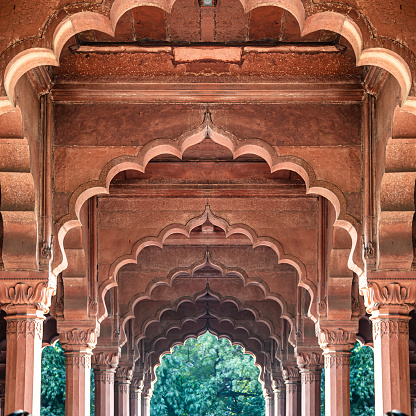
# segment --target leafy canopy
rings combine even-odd
[[[175,346],[171,355],[165,355],[162,360],[162,364],[156,371],[157,379],[151,403],[151,416],[182,416],[186,415],[199,416],[264,416],[265,408],[261,385],[259,381],[259,370],[254,364],[253,357],[244,353],[240,346],[232,346],[227,339],[218,339],[208,332],[197,339],[188,339],[184,345]]]

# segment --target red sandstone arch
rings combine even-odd
[[[348,261],[348,267],[361,277],[363,270],[353,261],[353,256],[358,240],[358,235],[355,227],[357,220],[346,212],[346,201],[341,191],[335,186],[328,182],[317,179],[312,167],[305,161],[297,157],[291,156],[279,156],[273,147],[263,140],[255,139],[241,141],[230,133],[218,128],[213,124],[209,113],[206,113],[203,123],[197,128],[184,134],[176,140],[165,139],[153,140],[141,148],[137,156],[123,156],[112,160],[105,165],[101,172],[98,180],[88,182],[80,186],[73,192],[69,204],[69,214],[61,218],[58,223],[57,242],[56,247],[60,247],[62,255],[62,260],[58,265],[56,259],[52,271],[55,276],[67,267],[67,262],[64,245],[64,239],[67,232],[72,228],[81,226],[79,218],[82,205],[92,196],[108,194],[111,181],[119,172],[130,169],[144,172],[147,164],[151,159],[162,154],[168,154],[181,158],[186,149],[201,142],[208,135],[216,143],[229,149],[233,154],[234,158],[247,154],[254,154],[264,159],[269,165],[272,172],[280,170],[291,170],[296,172],[302,177],[306,184],[307,194],[314,194],[322,196],[329,200],[335,209],[336,217],[335,226],[343,228],[349,233],[352,242],[350,255]],[[155,244],[161,244],[171,231],[165,230],[165,234]],[[240,229],[232,232],[240,232],[246,235],[246,231]],[[145,240],[140,244],[146,244]],[[266,240],[262,244],[267,245]]]
[[[86,30],[96,30],[114,36],[114,31],[118,21],[123,14],[134,7],[145,6],[157,7],[169,12],[175,0],[115,0],[111,8],[109,18],[100,13],[88,11],[75,13],[66,17],[57,25],[52,36],[51,48],[36,47],[27,49],[13,57],[6,67],[4,74],[4,87],[11,103],[15,100],[14,89],[18,79],[29,70],[41,65],[50,65],[55,66],[59,65],[59,57],[64,44],[74,35]],[[385,48],[373,48],[363,49],[363,35],[360,28],[350,17],[337,12],[329,11],[316,13],[310,16],[305,20],[305,8],[300,0],[240,0],[246,12],[261,6],[274,6],[282,8],[291,13],[297,20],[301,30],[302,36],[318,30],[329,30],[344,36],[350,43],[356,55],[357,65],[371,65],[383,68],[392,74],[400,84],[402,104],[406,102],[412,83],[412,79],[409,66],[399,54]]]
[[[253,229],[247,225],[243,224],[238,224],[230,225],[225,219],[215,216],[211,211],[209,205],[206,205],[204,212],[199,216],[189,220],[186,225],[177,224],[173,224],[166,227],[159,233],[158,237],[146,237],[134,243],[131,252],[115,260],[110,268],[108,279],[100,285],[98,290],[99,302],[98,319],[100,323],[107,315],[105,307],[105,296],[108,290],[117,286],[117,273],[125,264],[137,264],[139,254],[144,248],[152,245],[162,248],[165,240],[172,234],[182,234],[190,239],[190,231],[208,220],[213,224],[221,228],[225,233],[227,238],[234,234],[243,234],[248,238],[254,248],[261,246],[265,246],[271,248],[276,254],[278,258],[278,263],[288,264],[295,268],[299,276],[299,280],[298,285],[306,289],[309,293],[311,297],[311,302],[309,310],[310,317],[316,322],[317,318],[316,305],[317,300],[316,293],[316,285],[307,278],[306,268],[300,259],[285,253],[283,246],[277,240],[267,237],[258,237]],[[178,270],[173,270],[166,278],[150,283],[146,289],[145,293],[134,295],[129,304],[130,315],[125,319],[129,319],[134,316],[133,311],[134,307],[140,300],[151,296],[151,292],[159,285],[164,284],[171,285],[176,275],[182,271],[182,268]],[[252,282],[260,287],[267,296],[275,300],[280,304],[285,319],[291,322],[291,318],[287,312],[287,306],[284,300],[279,294],[271,293],[265,283]],[[248,278],[239,271],[234,269],[233,271],[241,276],[244,286],[248,286]],[[222,270],[230,270],[221,265]]]

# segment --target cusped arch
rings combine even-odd
[[[153,6],[169,12],[175,0],[115,0],[112,5],[109,18],[101,13],[88,11],[80,12],[65,17],[58,25],[52,36],[52,48],[29,48],[17,54],[7,65],[4,75],[4,86],[11,103],[15,103],[15,94],[14,90],[17,80],[27,71],[37,66],[44,65],[59,65],[59,56],[66,41],[72,36],[86,30],[98,30],[113,36],[118,21],[123,14],[134,7],[143,6]],[[305,20],[305,9],[301,0],[240,0],[246,12],[262,6],[274,6],[282,8],[290,13],[296,18],[303,36],[316,30],[330,30],[343,36],[350,42],[355,53],[358,65],[373,65],[387,70],[397,79],[401,87],[402,105],[405,101],[411,89],[412,81],[409,66],[398,54],[385,48],[377,48],[363,49],[363,35],[357,24],[349,17],[341,13],[324,11],[313,14]]]
[[[348,267],[358,275],[362,275],[363,271],[353,260],[353,256],[358,240],[358,235],[355,227],[357,220],[346,212],[346,200],[340,189],[331,183],[317,179],[314,170],[306,161],[294,156],[280,156],[272,146],[260,139],[240,140],[232,134],[219,128],[212,122],[210,113],[206,112],[202,124],[195,129],[185,133],[176,140],[172,139],[160,139],[151,141],[141,148],[137,156],[121,156],[110,161],[102,169],[98,179],[83,184],[74,191],[69,202],[69,213],[58,221],[57,244],[61,251],[62,257],[62,262],[52,268],[54,276],[58,274],[67,267],[67,260],[65,255],[64,240],[66,233],[72,228],[81,226],[79,219],[81,207],[92,196],[109,194],[110,181],[120,172],[129,169],[144,172],[149,161],[155,157],[163,154],[167,154],[182,158],[183,153],[189,148],[201,142],[208,136],[217,144],[225,147],[231,151],[234,158],[244,155],[251,154],[257,155],[267,162],[272,173],[279,170],[289,170],[294,171],[302,177],[306,185],[306,193],[319,195],[329,200],[335,209],[336,217],[335,226],[343,228],[350,234],[352,242],[351,254],[349,258]],[[186,234],[186,230],[174,230],[174,225],[172,230],[164,230],[164,234],[154,243],[164,244],[162,239],[166,239],[170,232],[181,232]],[[237,231],[226,226],[230,234],[240,232],[251,238],[250,232],[246,232],[240,225]],[[252,244],[268,245],[267,239],[263,239],[261,243],[256,241]],[[144,241],[139,244],[151,244],[150,241]],[[269,244],[274,245],[270,240]]]
[[[169,225],[162,230],[157,237],[146,237],[136,242],[133,246],[131,252],[116,259],[110,267],[108,279],[103,282],[99,287],[99,309],[98,318],[100,322],[106,317],[105,302],[104,298],[107,292],[112,288],[117,286],[117,275],[122,266],[129,264],[137,264],[139,254],[145,247],[152,246],[156,246],[162,248],[167,238],[173,234],[180,234],[190,238],[190,234],[192,230],[208,221],[222,229],[225,233],[226,238],[234,234],[242,234],[246,236],[251,243],[253,248],[264,246],[271,248],[276,254],[278,259],[278,263],[291,265],[297,271],[299,278],[298,285],[304,288],[309,292],[311,299],[310,315],[311,319],[316,320],[317,318],[312,307],[316,302],[316,285],[308,279],[307,275],[306,268],[302,261],[296,257],[286,253],[280,242],[275,239],[268,237],[258,237],[256,233],[250,226],[243,224],[237,224],[231,225],[224,219],[213,214],[208,203],[204,211],[200,216],[192,218],[185,225],[177,224],[173,224]],[[137,294],[128,309],[132,312],[136,303],[140,300],[140,296],[150,296],[152,291],[159,284],[171,284],[174,278],[181,270],[174,271],[162,281],[150,283],[146,290],[146,294]],[[289,320],[287,313],[287,306],[282,297],[277,294],[271,294],[267,286],[262,285],[268,296],[275,299],[280,305]],[[247,286],[247,276],[242,275],[241,271],[236,269],[234,270],[242,276],[243,284]]]
[[[195,305],[198,300],[207,293],[206,289],[191,296],[187,295],[182,296],[173,302],[160,307],[155,315],[145,320],[141,325],[140,332],[135,335],[135,339],[138,343],[142,339],[146,338],[146,330],[150,325],[162,322],[162,316],[165,312],[172,311],[177,312],[181,305],[188,302]],[[235,296],[224,296],[211,290],[208,293],[214,298],[218,300],[220,304],[231,303],[236,307],[238,312],[244,311],[248,311],[252,314],[255,321],[264,324],[268,329],[271,338],[280,344],[280,337],[274,330],[274,324],[268,319],[260,316],[260,312],[252,305],[240,302]],[[127,341],[125,330],[127,322],[135,316],[132,311],[128,315],[121,317],[120,323],[121,333],[121,345]],[[203,311],[195,316],[188,316],[180,320],[180,326],[187,322],[195,322],[206,313]],[[288,320],[291,330],[289,340],[295,346],[294,332],[295,326],[295,318]],[[230,321],[235,327],[235,322],[229,317],[218,316],[214,313],[210,313],[219,321]],[[282,314],[280,317],[285,319]]]
[[[263,355],[267,361],[267,353],[263,351],[258,352],[249,346],[243,341],[234,337],[230,334],[226,333],[220,333],[211,328],[208,332],[220,339],[227,339],[233,346],[237,345],[243,348],[244,354],[248,354],[253,357],[254,365],[260,370],[259,381],[264,388],[265,366],[265,362],[259,358]],[[169,346],[159,351],[150,352],[157,357],[157,361],[152,363],[151,370],[152,389],[157,380],[156,371],[161,364],[161,361],[164,356],[172,353],[173,348],[178,345],[184,345],[188,339],[196,339],[207,332],[205,328],[195,333],[191,332],[182,334],[184,335],[180,338],[176,338],[171,342]]]

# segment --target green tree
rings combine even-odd
[[[357,341],[351,352],[350,367],[350,389],[351,411],[351,416],[374,416],[375,412],[374,379],[374,365],[373,352],[370,347],[361,346]],[[321,415],[325,416],[325,395],[324,389],[325,379],[323,373],[322,377],[321,390]]]
[[[196,339],[190,339],[183,345],[174,347],[172,354],[163,357],[162,362],[156,373],[158,380],[155,386],[151,404],[151,416],[181,416],[185,415],[200,416],[263,416],[265,411],[258,368],[254,366],[253,358],[243,352],[242,348],[238,346],[232,346],[227,339],[218,339],[208,332]]]
[[[42,352],[41,392],[41,416],[65,416],[65,382],[66,378],[65,369],[65,363],[64,350],[58,341],[54,346],[45,347]],[[94,385],[93,374],[91,374],[91,415],[94,416]]]
[[[42,353],[41,394],[41,416],[65,416],[65,360],[62,347],[58,341],[54,346],[49,346],[44,348]]]

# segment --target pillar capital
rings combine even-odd
[[[330,325],[320,326],[317,332],[319,344],[325,355],[330,351],[345,351],[349,352],[355,343],[356,339],[356,334],[358,330],[358,322],[352,321],[346,322],[340,322],[339,326],[335,323]]]
[[[85,350],[91,354],[97,343],[97,327],[95,322],[58,321],[58,330],[60,337],[60,342],[65,350],[66,352],[74,350],[75,351],[80,351]]]
[[[93,352],[92,360],[92,364],[93,368],[98,370],[102,369],[115,371],[119,363],[120,351],[119,347],[96,347]]]
[[[301,374],[303,369],[315,369],[313,368],[321,369],[323,365],[324,360],[322,350],[317,348],[312,349],[300,348],[295,349],[297,353],[296,355],[298,367],[300,368]]]
[[[49,311],[52,296],[55,290],[53,287],[50,287],[46,278],[42,278],[31,280],[27,283],[19,281],[17,283],[14,279],[20,276],[13,276],[15,277],[3,280],[0,285],[0,304],[7,314],[36,314],[40,316]]]
[[[411,273],[391,271],[392,272],[368,272],[367,281],[360,288],[360,292],[364,297],[366,309],[368,313],[372,313],[376,312],[380,314],[398,314],[402,315],[407,314],[413,309],[416,302],[416,284],[414,280],[414,272]]]

